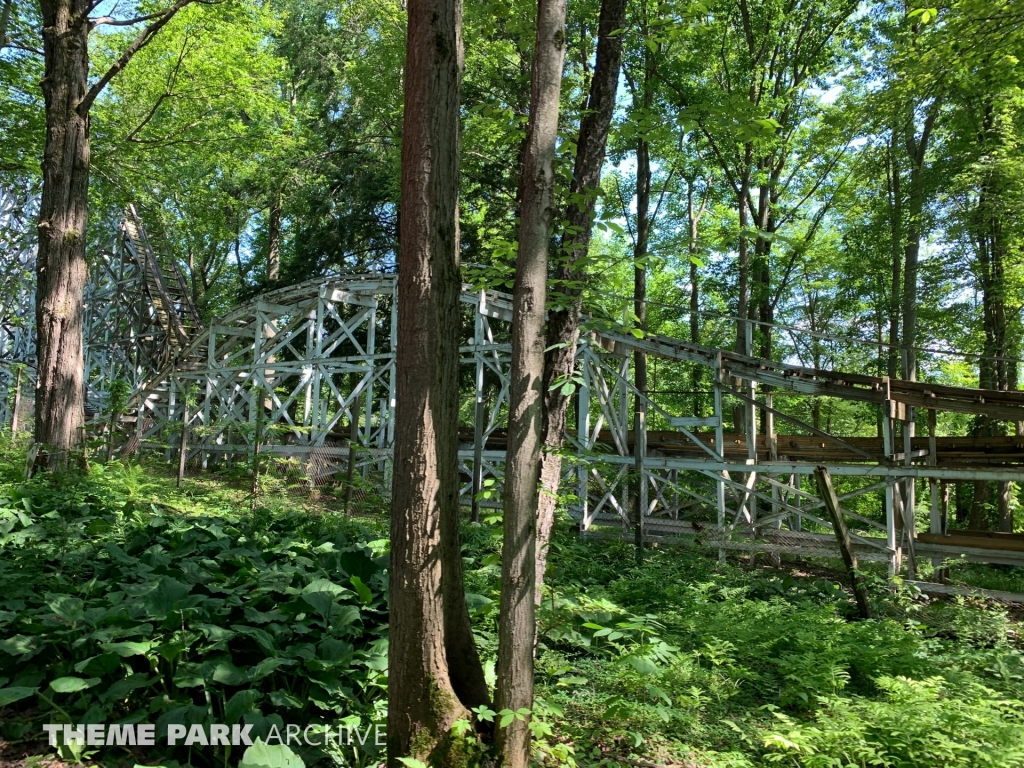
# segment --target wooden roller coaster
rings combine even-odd
[[[1024,436],[974,437],[939,434],[951,413],[1015,423],[1024,422],[1024,392],[992,391],[810,368],[657,336],[638,337],[613,330],[590,330],[580,340],[577,351],[578,378],[563,486],[576,496],[568,510],[584,533],[640,528],[643,539],[685,535],[719,551],[764,552],[836,557],[836,541],[812,476],[816,466],[824,466],[835,479],[842,513],[858,558],[887,562],[892,573],[923,558],[971,560],[1024,566],[1024,544],[1019,537],[949,531],[949,483],[1024,480]],[[87,303],[85,342],[89,402],[98,414],[107,409],[109,381],[127,379],[135,392],[121,424],[131,433],[120,450],[149,450],[202,467],[251,454],[259,422],[262,453],[300,461],[320,476],[355,471],[388,477],[393,433],[396,278],[393,274],[334,275],[270,291],[203,326],[175,260],[154,246],[135,209],[127,210],[116,247],[95,256]],[[500,491],[508,408],[511,296],[466,285],[462,295],[465,313],[462,361],[468,373],[460,458],[466,504],[476,506],[484,488]],[[639,350],[687,381],[694,365],[704,368],[711,390],[701,413],[684,412],[672,396],[637,391],[632,379],[632,355]],[[5,293],[0,313],[0,373],[13,388],[12,362],[32,363],[30,289]],[[843,437],[809,424],[807,398],[832,398],[860,404],[874,415],[875,436]],[[649,429],[638,435],[630,429],[636,401],[646,406]],[[185,437],[169,446],[165,435],[183,425]],[[914,518],[920,507],[929,513],[926,533]],[[31,260],[22,248],[18,263],[28,274]],[[919,420],[927,435],[914,435]]]

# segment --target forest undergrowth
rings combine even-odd
[[[42,723],[178,723],[251,723],[253,737],[290,724],[344,723],[360,732],[384,720],[387,669],[387,523],[378,497],[349,519],[327,493],[316,502],[278,486],[251,503],[251,480],[229,474],[192,477],[180,492],[162,464],[94,464],[87,473],[23,482],[24,453],[4,445],[0,465],[0,764],[9,765],[69,764],[194,766],[238,765],[240,747],[65,747],[59,756],[43,740]],[[873,621],[856,621],[851,598],[828,563],[751,566],[746,559],[720,566],[707,551],[684,545],[654,547],[639,566],[629,543],[576,538],[566,521],[556,534],[539,622],[535,758],[546,766],[921,766],[1024,766],[1024,671],[1020,616],[982,599],[929,600],[908,587],[872,578]],[[501,521],[496,514],[463,529],[468,597],[480,647],[493,682],[501,540]],[[372,735],[353,745],[293,748],[304,765],[374,765],[383,759]],[[1014,580],[1018,574],[991,571],[991,579]],[[244,766],[266,765],[250,755]]]

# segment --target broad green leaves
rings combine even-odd
[[[370,719],[386,685],[387,643],[379,633],[386,619],[386,540],[363,545],[360,531],[341,521],[327,526],[306,516],[285,514],[241,519],[229,515],[182,517],[153,510],[127,516],[123,511],[138,500],[135,473],[108,472],[73,480],[59,502],[71,511],[58,525],[50,510],[52,492],[46,485],[32,486],[32,503],[25,506],[28,525],[41,527],[42,537],[31,547],[6,544],[0,578],[0,706],[51,708],[51,701],[76,719],[113,720],[129,717],[156,723],[252,723],[252,737],[266,737],[274,724],[315,721],[347,713]],[[254,753],[249,762],[279,759],[272,745],[269,754]],[[77,493],[89,499],[89,504],[66,501]]]
[[[246,749],[239,764],[239,768],[305,768],[304,763],[289,747],[283,744],[275,744],[267,745],[259,738],[254,744]]]

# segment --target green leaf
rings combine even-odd
[[[318,579],[313,581],[302,590],[302,595],[320,593],[327,593],[338,596],[349,592],[349,590],[326,579]]]
[[[319,654],[322,659],[332,662],[338,662],[351,656],[354,651],[353,645],[342,640],[328,637],[322,641],[319,647]]]
[[[191,586],[166,576],[161,578],[157,588],[148,593],[144,599],[143,604],[150,615],[159,618],[164,618],[173,610],[188,596]]]
[[[659,669],[657,665],[649,659],[645,657],[633,656],[627,657],[627,662],[639,673],[644,675],[656,673]]]
[[[0,640],[0,650],[12,655],[22,655],[29,654],[35,651],[35,642],[36,638],[19,634],[4,640]]]
[[[233,724],[239,721],[244,714],[254,709],[256,702],[261,696],[259,692],[253,689],[247,689],[236,693],[227,701],[224,711],[225,724]]]
[[[281,666],[293,665],[297,662],[293,660],[276,657],[264,659],[249,670],[248,677],[253,682],[259,681],[271,674]]]
[[[284,691],[275,690],[270,693],[269,697],[274,706],[286,708],[303,708],[304,702],[291,694]]]
[[[588,682],[588,678],[579,676],[567,676],[559,679],[557,683],[558,686],[568,686],[583,685]]]
[[[57,616],[71,623],[76,623],[84,618],[84,604],[82,600],[68,595],[47,595],[46,603]]]
[[[26,698],[35,694],[37,690],[36,688],[22,687],[12,687],[8,688],[0,689],[0,708]]]
[[[93,678],[85,679],[72,676],[68,676],[55,679],[50,683],[50,687],[57,693],[71,693],[87,689],[95,685],[100,682],[100,678]]]
[[[228,661],[220,661],[213,664],[211,678],[216,682],[230,686],[237,686],[245,684],[249,679],[248,675]]]
[[[481,562],[482,566],[493,566],[501,564],[501,555],[496,553],[492,553],[484,557]]]
[[[284,744],[267,745],[263,743],[262,739],[257,738],[253,745],[246,749],[239,764],[238,768],[305,768],[304,762]],[[420,768],[417,766],[410,766],[410,768]],[[427,767],[421,764],[423,768]]]
[[[410,757],[400,757],[397,759],[409,768],[428,768],[428,766],[423,762],[417,759]]]
[[[576,386],[575,382],[570,380],[563,384],[560,391],[562,396],[567,397],[571,396],[575,392]]]
[[[146,655],[155,644],[151,642],[119,642],[117,643],[111,643],[101,644],[101,648],[105,651],[116,654],[122,657],[128,657],[140,655]]]
[[[111,672],[119,666],[120,662],[120,657],[114,653],[99,654],[74,665],[74,671],[101,677]]]
[[[365,604],[369,604],[372,600],[373,596],[371,591],[358,576],[351,576],[350,580],[361,600]]]
[[[474,612],[482,610],[493,603],[493,600],[483,595],[472,593],[466,593],[466,601],[468,609],[472,612]]]
[[[128,697],[132,691],[150,686],[160,678],[155,677],[151,678],[145,674],[138,673],[130,676],[122,680],[116,681],[105,693],[101,694],[100,699],[108,701],[122,701]],[[175,684],[180,686],[176,675]],[[203,683],[201,678],[197,684]]]

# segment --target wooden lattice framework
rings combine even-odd
[[[921,557],[963,556],[983,561],[1024,565],[1024,546],[945,540],[949,482],[1021,480],[1024,438],[942,438],[935,436],[936,414],[944,411],[1024,422],[1024,392],[995,392],[805,368],[661,337],[596,330],[585,333],[577,348],[578,379],[564,483],[577,497],[570,510],[585,533],[636,528],[635,505],[644,511],[639,522],[642,538],[689,535],[718,550],[837,556],[835,540],[811,475],[822,464],[841,484],[839,501],[872,498],[870,515],[842,509],[858,558],[887,562],[893,572]],[[122,423],[132,435],[122,450],[154,450],[173,460],[185,425],[185,460],[201,467],[262,453],[295,461],[319,480],[345,469],[388,476],[393,434],[396,275],[337,275],[270,291],[201,327],[178,271],[162,265],[134,211],[129,211],[117,247],[96,258],[88,302],[87,342],[90,401],[103,408],[106,381],[128,379],[136,392]],[[464,287],[463,390],[471,394],[462,411],[463,439],[459,454],[465,503],[474,506],[482,488],[500,491],[508,400],[510,296]],[[705,367],[713,389],[709,413],[677,413],[662,397],[638,393],[632,381],[631,356],[639,350],[688,381],[691,366]],[[818,429],[774,404],[778,396],[828,397],[868,404],[880,417],[882,438],[843,438]],[[0,319],[0,348],[5,360],[32,359],[25,340],[31,325],[9,325],[10,305]],[[930,502],[930,535],[915,536],[915,494],[927,485]],[[630,431],[636,400],[646,405],[648,428],[638,436]],[[929,435],[913,437],[914,409],[928,411]],[[742,419],[728,415],[727,405],[742,408]],[[725,432],[731,421],[743,425],[739,433]]]

